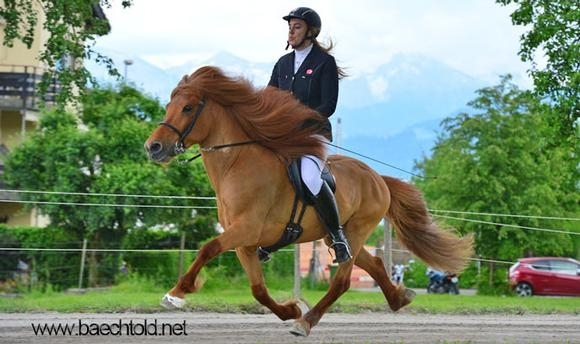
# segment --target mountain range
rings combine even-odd
[[[427,56],[412,54],[399,54],[372,72],[345,78],[340,81],[340,91],[337,109],[331,120],[335,132],[333,145],[329,151],[356,157],[369,165],[379,173],[405,179],[411,178],[415,162],[430,154],[431,149],[435,143],[441,120],[469,109],[467,103],[476,97],[475,91],[490,85],[485,81],[469,76]],[[221,52],[205,60],[187,62],[181,65],[165,69],[156,66],[139,57],[133,58],[131,65],[124,65],[124,54],[103,50],[104,54],[112,58],[122,75],[126,75],[129,82],[144,92],[159,99],[163,104],[168,101],[169,95],[183,75],[189,74],[205,64],[219,67],[231,75],[240,75],[246,77],[257,87],[266,86],[274,63],[254,63],[225,52]],[[103,67],[87,60],[86,66],[101,84],[114,84],[120,82],[111,78]]]

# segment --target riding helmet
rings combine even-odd
[[[282,18],[286,21],[288,21],[292,18],[296,18],[304,20],[310,28],[319,29],[314,31],[317,36],[321,29],[321,19],[317,12],[307,7],[299,7],[289,12],[290,13]]]

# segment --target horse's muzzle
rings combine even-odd
[[[147,141],[144,145],[144,147],[150,159],[156,162],[160,163],[169,161],[173,156],[173,149],[167,149],[161,142],[157,141],[153,141],[151,142]]]

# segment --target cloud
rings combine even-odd
[[[495,81],[499,74],[511,73],[517,75],[525,72],[526,67],[518,58],[520,28],[513,27],[509,16],[511,10],[488,0],[459,1],[455,0],[409,0],[405,1],[385,0],[313,0],[307,4],[321,15],[323,24],[321,40],[331,39],[336,44],[334,54],[340,65],[348,68],[350,74],[356,75],[363,71],[370,71],[390,60],[396,53],[420,53],[439,60],[467,74]],[[166,0],[160,2],[153,0],[140,0],[127,10],[118,5],[105,10],[112,25],[112,34],[99,39],[98,44],[109,49],[122,51],[129,56],[142,56],[161,66],[168,67],[194,58],[227,51],[250,61],[272,63],[284,53],[287,28],[281,17],[297,6],[301,5],[300,1],[268,1],[250,0],[234,2],[228,0],[196,1]]]

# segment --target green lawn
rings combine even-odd
[[[83,294],[58,293],[54,292],[25,294],[14,298],[0,297],[0,312],[31,312],[44,311],[67,312],[120,312],[124,311],[147,312],[164,311],[159,302],[165,291],[130,283],[120,285],[104,291],[89,291]],[[555,313],[580,314],[580,297],[507,297],[418,294],[412,303],[400,311],[415,313],[445,313],[468,314],[503,313],[515,314],[528,313],[548,314]],[[234,312],[265,313],[265,309],[255,301],[247,287],[224,289],[226,290],[203,289],[198,293],[187,296],[188,304],[186,310],[191,311]],[[353,313],[367,311],[386,311],[388,307],[382,293],[350,290],[333,305],[330,312],[346,312]],[[313,306],[323,295],[324,291],[304,290],[301,297]],[[273,297],[281,302],[292,297],[291,289],[283,291],[270,290]]]

